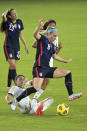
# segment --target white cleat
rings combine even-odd
[[[53,103],[54,102],[53,98],[47,98],[45,102],[43,104],[43,110],[41,111],[44,111],[48,109]]]
[[[74,93],[68,97],[68,100],[71,101],[79,98],[83,96],[83,94],[81,93]]]

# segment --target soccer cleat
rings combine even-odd
[[[68,97],[68,100],[71,101],[79,98],[83,96],[83,94],[81,93],[74,93]]]
[[[54,99],[53,101],[53,98],[49,98],[45,99],[45,100],[43,104],[43,110],[41,111],[44,111],[48,109],[53,103]]]
[[[37,116],[39,116],[43,114],[43,110],[42,112],[43,108],[43,104],[42,104],[40,105],[39,105],[35,113],[33,113]]]
[[[17,105],[17,101],[15,100],[14,99],[11,105],[11,109],[14,111],[15,110]]]

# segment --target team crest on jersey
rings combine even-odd
[[[14,24],[14,27],[17,28],[17,26],[18,25]]]
[[[48,50],[50,50],[51,47],[50,44],[48,44],[47,49]]]

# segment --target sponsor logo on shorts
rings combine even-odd
[[[42,77],[42,73],[38,73],[40,74],[38,75]]]
[[[9,57],[12,58],[14,56],[11,54],[9,54]]]

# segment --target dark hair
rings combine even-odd
[[[50,23],[54,23],[56,26],[56,21],[52,19],[48,20],[45,24],[44,23],[43,30],[46,30],[48,26]]]
[[[11,19],[8,17],[11,15],[11,11],[15,10],[13,9],[9,9],[7,15],[6,14],[7,20]]]
[[[1,32],[7,31],[6,30],[6,22],[2,21],[1,26]],[[7,21],[10,20],[9,16],[11,15],[11,11],[15,9],[9,9],[6,16],[7,17]]]
[[[15,81],[17,81],[17,79],[21,76],[23,76],[25,79],[25,76],[23,75],[18,75],[15,77]]]

